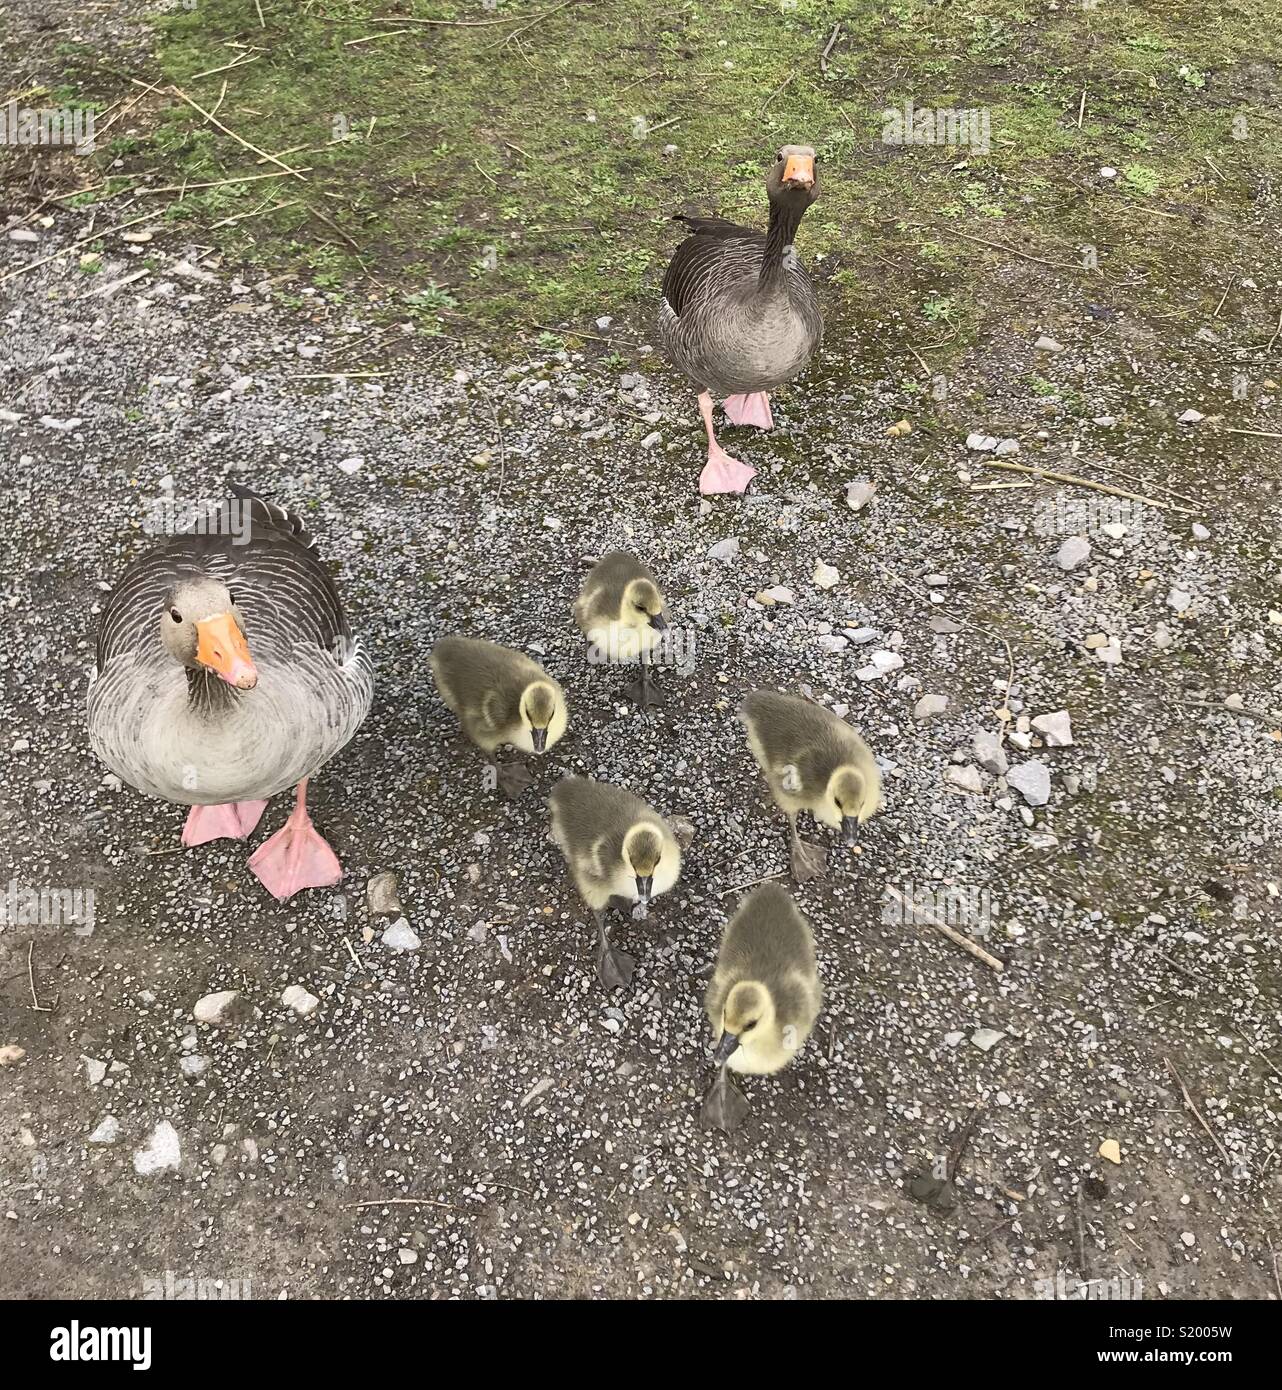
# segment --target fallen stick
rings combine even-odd
[[[1195,515],[1194,511],[1171,502],[1163,502],[1131,491],[1078,476],[1003,460],[983,460],[984,464],[989,467],[1017,472],[1038,478],[1065,483],[1140,502],[1161,510],[1171,510],[1187,515]]]
[[[886,884],[886,890],[918,919],[937,928],[947,937],[967,952],[1000,974],[1005,968],[1005,964],[962,933],[935,917],[918,906],[892,886]]]
[[[424,1205],[453,1210],[452,1204],[429,1199],[392,1198],[378,1201],[366,1201],[344,1204],[345,1209],[355,1209],[379,1206],[400,1205],[410,1205],[417,1206]]]
[[[0,285],[60,258],[86,243],[98,240],[144,222],[155,220],[153,214],[147,214],[110,228],[93,232],[71,243],[57,252],[21,267],[0,277]]]
[[[343,46],[356,46],[389,38],[412,32],[410,29],[398,29],[396,30],[384,31],[363,37],[345,41]]]
[[[723,897],[735,892],[756,886],[763,883],[779,879],[784,875],[782,870],[751,881],[733,886],[719,892],[718,896]]]
[[[1180,1087],[1184,1100],[1207,1135],[1212,1141],[1231,1172],[1234,1164],[1218,1138],[1210,1128],[1199,1110],[1194,1103],[1180,1074],[1168,1057],[1164,1057],[1165,1064]]]
[[[951,233],[962,238],[1017,257],[1053,268],[1065,270],[1083,271],[1087,268],[1083,265],[1076,265],[1052,262],[1022,251],[1018,249],[967,234],[956,229],[951,229]]]
[[[1224,432],[1233,434],[1274,439],[1282,439],[1282,433],[1271,432],[1237,428],[1230,428],[1226,427]]]
[[[188,192],[209,188],[218,188],[232,184],[237,184],[265,179],[279,178],[294,172],[306,173],[311,171],[309,167],[296,171],[287,169],[285,170],[245,176],[238,176],[222,180],[164,186],[156,188],[140,188],[133,190],[140,196],[163,194],[173,192]]]
[[[208,112],[176,85],[171,84],[170,90],[215,126],[245,148],[275,164],[285,172],[305,181],[301,172],[286,165],[282,161],[246,140],[217,119],[212,113]]]

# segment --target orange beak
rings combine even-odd
[[[808,189],[814,185],[814,157],[806,155],[789,155],[786,159],[785,169],[783,175],[783,184]]]
[[[230,684],[241,690],[250,690],[257,684],[258,676],[245,638],[230,612],[196,622],[198,641],[196,657],[200,664],[214,671]]]

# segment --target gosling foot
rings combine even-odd
[[[339,860],[328,844],[316,830],[306,810],[306,781],[299,784],[295,807],[283,828],[269,838],[249,859],[248,867],[278,901],[284,902],[302,889],[334,886],[342,880],[343,873]]]
[[[606,989],[612,990],[625,987],[631,983],[636,967],[635,958],[615,948],[611,943],[606,929],[604,912],[594,913],[598,939],[596,966],[598,978]]]
[[[823,846],[810,843],[795,838],[791,845],[791,870],[795,881],[800,884],[825,875],[827,871],[827,852]]]
[[[737,395],[726,398],[723,402],[723,408],[729,422],[735,425],[750,425],[763,430],[772,429],[773,422],[768,393],[763,392]]]
[[[756,470],[727,454],[716,442],[710,444],[707,463],[701,473],[699,481],[700,492],[705,495],[744,493],[756,474]]]
[[[664,701],[656,683],[648,673],[648,668],[642,665],[640,677],[624,688],[624,696],[643,709],[652,706],[661,706]]]
[[[497,771],[497,785],[509,799],[516,800],[529,789],[533,782],[533,776],[524,763],[510,762],[499,765]]]
[[[723,1066],[718,1069],[716,1078],[704,1099],[701,1114],[701,1124],[704,1129],[718,1128],[727,1133],[732,1133],[740,1125],[750,1112],[749,1103],[733,1081],[727,1068]]]
[[[191,806],[180,840],[184,846],[191,847],[221,838],[244,839],[254,830],[267,805],[267,800]]]

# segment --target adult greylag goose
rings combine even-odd
[[[771,210],[766,234],[719,219],[677,215],[691,233],[674,254],[665,273],[658,323],[665,354],[697,387],[709,454],[700,478],[701,493],[742,493],[757,471],[726,453],[717,442],[713,426],[713,392],[722,397],[729,422],[771,428],[769,392],[800,374],[821,341],[823,323],[814,289],[792,246],[802,216],[817,196],[815,151],[808,146],[788,145],[779,151],[765,181]]]
[[[94,752],[114,773],[144,794],[191,806],[181,838],[187,847],[222,837],[245,839],[256,826],[270,796],[296,786],[296,805],[285,824],[251,856],[248,867],[281,902],[302,888],[332,886],[343,877],[337,856],[313,826],[306,805],[306,781],[351,739],[367,715],[373,691],[373,666],[346,621],[337,590],[299,516],[232,482],[233,498],[202,516],[192,531],[174,536],[142,555],[122,575],[103,610],[88,697],[89,737]]]

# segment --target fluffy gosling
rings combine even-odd
[[[554,789],[549,799],[553,836],[567,863],[579,892],[592,914],[598,933],[596,970],[601,983],[611,990],[630,983],[636,959],[612,947],[604,916],[611,897],[642,905],[642,916],[651,900],[672,888],[680,876],[681,850],[668,824],[647,803],[624,789],[582,777],[566,777]]]
[[[649,673],[651,653],[659,646],[668,627],[665,598],[652,572],[631,554],[618,550],[605,555],[588,574],[573,608],[576,624],[593,645],[593,659],[614,664],[639,663],[640,677],[623,692],[641,707],[662,703],[656,685]]]
[[[788,818],[793,879],[801,884],[826,872],[826,853],[822,847],[799,840],[796,817],[804,809],[818,822],[840,830],[843,845],[854,845],[860,826],[881,807],[881,775],[871,752],[854,728],[824,708],[801,698],[757,689],[744,699],[739,710],[754,757],[764,772],[773,797]]]
[[[535,661],[516,651],[485,640],[448,636],[437,641],[429,658],[434,680],[445,704],[458,716],[464,734],[485,753],[493,753],[503,744],[529,754],[541,755],[557,743],[567,727],[568,710],[562,689]],[[523,762],[498,763],[497,784],[511,799],[521,795],[533,779]]]
[[[702,1115],[703,1127],[716,1126],[730,1133],[748,1113],[748,1103],[728,1075],[728,1071],[754,1075],[775,1074],[795,1058],[811,1032],[823,999],[811,927],[784,887],[768,882],[744,898],[725,930],[714,973],[705,997],[705,1008],[716,1038],[714,1058],[719,1072],[705,1099]]]

